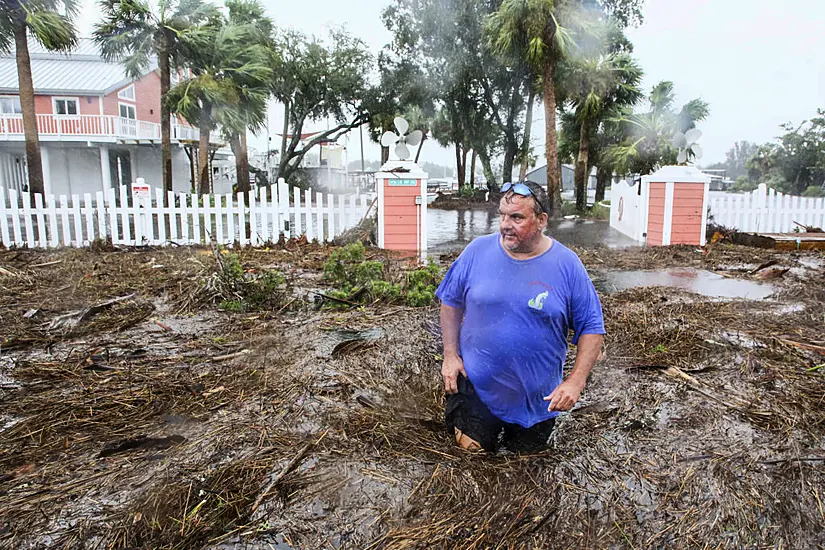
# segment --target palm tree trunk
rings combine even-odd
[[[475,170],[477,155],[476,151],[474,150],[471,158],[470,175],[470,188],[474,190],[475,188]]]
[[[589,154],[589,130],[587,121],[582,121],[580,127],[580,136],[578,157],[574,175],[576,199],[576,207],[579,212],[583,212],[586,208],[587,204],[587,197],[589,174],[588,160]]]
[[[520,182],[526,179],[527,170],[529,165],[529,154],[531,135],[533,105],[535,102],[535,89],[531,82],[527,107],[524,133],[521,151],[522,157],[519,178]]]
[[[161,132],[162,181],[164,192],[164,197],[166,197],[169,191],[173,191],[171,144],[171,113],[166,101],[167,94],[170,88],[170,55],[168,49],[168,38],[165,33],[161,33],[161,44],[159,49],[158,64],[160,71]]]
[[[604,200],[605,190],[608,182],[612,181],[612,171],[604,166],[599,166],[597,169],[597,179],[595,195],[595,202],[597,203]]]
[[[238,135],[233,137],[230,142],[235,158],[236,167],[237,187],[238,192],[248,193],[251,190],[250,181],[247,142],[246,135],[246,131],[242,131]]]
[[[42,164],[34,101],[34,94],[30,59],[27,41],[27,27],[24,20],[15,26],[15,39],[17,70],[19,82],[21,106],[24,129],[29,192],[33,194],[45,194]]]
[[[209,167],[209,146],[210,124],[210,109],[204,107],[201,117],[201,122],[199,130],[198,166],[199,174],[198,193],[202,195],[209,194],[210,190],[209,179],[210,172]]]
[[[550,218],[561,218],[562,212],[562,204],[560,182],[560,172],[557,148],[556,117],[556,106],[555,87],[553,78],[555,63],[554,59],[549,59],[544,63],[543,86],[543,100],[545,112],[545,134],[546,142],[545,146],[547,183],[547,192],[551,207]]]

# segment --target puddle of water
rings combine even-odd
[[[692,269],[672,269],[656,271],[619,271],[607,272],[602,280],[595,281],[596,287],[605,292],[617,292],[632,288],[656,286],[672,287],[714,298],[762,300],[774,294],[774,288],[770,285],[744,280],[726,278],[708,271]]]

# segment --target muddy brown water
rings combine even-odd
[[[658,270],[613,271],[605,273],[597,277],[594,282],[598,290],[610,293],[618,292],[632,288],[658,286],[676,288],[713,298],[722,299],[736,299],[763,300],[773,295],[776,291],[774,287],[768,284],[740,279],[731,278],[707,271],[689,268]]]

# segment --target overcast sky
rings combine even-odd
[[[734,142],[744,140],[760,143],[771,140],[780,133],[779,124],[786,122],[798,123],[814,114],[818,107],[825,108],[825,1],[817,0],[646,0],[644,25],[628,32],[635,47],[635,55],[645,71],[644,85],[646,90],[661,80],[673,80],[679,104],[698,96],[710,103],[710,118],[698,127],[705,133],[701,143],[705,152],[702,164],[721,161]],[[380,22],[380,11],[391,2],[387,0],[360,0],[356,3],[337,0],[302,2],[268,0],[263,2],[276,24],[291,27],[316,36],[324,36],[332,26],[343,26],[361,38],[377,53],[391,38]],[[82,0],[84,9],[78,25],[87,36],[99,14],[93,0]],[[454,155],[428,142],[422,154],[422,159],[452,165]],[[281,107],[273,104],[269,116],[271,136],[281,129],[283,118]],[[350,161],[360,157],[357,131],[350,136],[348,150]],[[379,154],[377,145],[366,145],[366,159],[377,159]],[[250,139],[250,145],[260,149],[265,147],[265,136]],[[543,132],[539,131],[533,147],[543,150]],[[538,106],[536,123],[543,124],[542,110]]]

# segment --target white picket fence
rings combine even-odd
[[[83,247],[98,239],[110,239],[113,244],[127,245],[206,244],[210,242],[221,244],[257,245],[277,241],[282,234],[287,238],[305,235],[309,240],[330,241],[345,230],[358,224],[369,208],[369,198],[365,195],[328,195],[290,187],[280,179],[277,186],[260,188],[249,194],[249,204],[245,203],[244,194],[198,195],[168,193],[165,207],[163,190],[156,187],[153,199],[130,197],[126,186],[91,194],[66,196],[34,195],[33,206],[30,194],[0,188],[0,242],[7,247],[20,246],[39,248],[66,246]]]
[[[711,196],[709,201],[710,213],[715,223],[744,232],[759,233],[784,233],[793,232],[798,226],[793,222],[821,228],[825,227],[825,198],[808,198],[783,194],[761,183],[755,191],[742,194],[727,194],[720,196]]]

